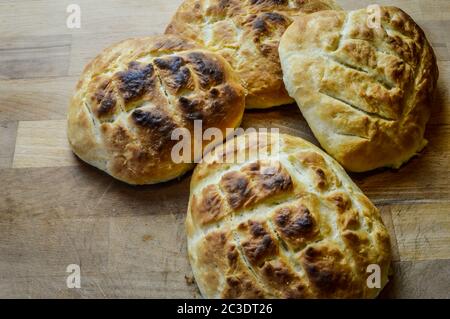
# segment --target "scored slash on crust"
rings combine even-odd
[[[350,12],[338,11],[323,11],[305,15],[290,26],[282,37],[279,48],[285,83],[290,95],[295,98],[305,118],[322,147],[350,171],[363,172],[382,167],[399,167],[423,149],[426,144],[424,137],[425,126],[429,118],[438,76],[436,59],[432,49],[420,27],[403,11],[394,7],[380,7],[381,15],[381,28],[371,28],[367,25],[368,13],[365,9]]]
[[[390,249],[389,236],[382,222],[378,211],[362,193],[335,161],[311,144],[299,138],[281,135],[281,147],[278,154],[270,154],[264,161],[253,157],[241,164],[200,163],[195,170],[191,184],[191,194],[186,223],[189,256],[195,277],[203,296],[210,298],[370,298],[376,296],[381,289],[369,289],[366,284],[366,269],[369,264],[379,264],[382,270],[382,281],[385,286],[390,260]],[[245,135],[235,139],[239,152],[245,151]]]
[[[171,151],[176,142],[170,137],[176,128],[184,128],[193,130],[193,120],[203,119],[203,130],[213,127],[218,128],[224,132],[228,128],[235,128],[240,124],[245,106],[244,91],[228,63],[217,54],[199,49],[192,43],[174,36],[167,35],[158,37],[137,38],[124,41],[105,50],[85,68],[70,106],[68,118],[68,134],[70,143],[75,153],[83,160],[105,171],[114,177],[131,184],[151,184],[165,181],[178,177],[193,168],[193,163],[185,163],[175,164],[171,157]]]
[[[293,99],[289,97],[284,86],[278,53],[278,42],[294,17],[302,13],[309,13],[321,10],[336,9],[341,9],[333,0],[298,1],[276,0],[213,0],[209,1],[185,0],[180,6],[166,30],[166,34],[176,34],[192,40],[205,48],[222,54],[228,61],[237,73],[243,85],[247,89],[246,108],[265,108],[292,103]]]

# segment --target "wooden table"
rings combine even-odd
[[[184,221],[189,192],[189,175],[180,180],[155,186],[133,187],[121,183],[77,160],[70,151],[66,141],[65,120],[68,101],[83,66],[103,48],[123,38],[161,33],[181,0],[106,0],[98,1],[78,0],[0,1],[0,297],[44,297],[67,298],[116,297],[199,297],[195,285],[189,284],[191,273],[186,254]],[[437,106],[427,130],[429,145],[422,154],[397,171],[388,170],[352,175],[356,182],[381,210],[385,222],[391,234],[394,254],[394,276],[382,297],[450,297],[450,0],[391,0],[378,3],[397,5],[413,16],[426,32],[437,53],[441,75],[439,80]],[[309,129],[295,106],[285,106],[271,110],[247,112],[243,126],[248,127],[280,127],[281,131],[313,140]],[[66,28],[66,8],[73,1],[81,6],[81,29]],[[66,266],[78,263],[81,267],[81,289],[68,289],[66,285]],[[373,1],[339,0],[346,9],[365,7]]]

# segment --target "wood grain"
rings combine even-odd
[[[56,167],[77,165],[69,145],[66,134],[66,121],[49,121],[20,121],[18,127],[13,163],[13,168],[42,167]]]
[[[68,67],[70,56],[71,35],[63,35],[61,36],[48,36],[3,38],[0,47],[0,79],[17,79],[66,76],[68,72]]]
[[[361,174],[350,174],[363,190],[376,204],[380,204],[408,202],[449,201],[450,195],[450,189],[448,185],[448,173],[450,169],[450,125],[429,125],[426,135],[430,143],[422,153],[398,170],[382,169],[372,172]],[[71,151],[68,145],[66,135],[66,120],[58,121],[19,121],[13,168],[74,166],[79,165]],[[298,109],[293,104],[269,110],[248,112],[245,117],[242,126],[244,128],[252,127],[279,128],[280,132],[300,136],[318,145],[310,130]],[[387,187],[386,180],[390,181]],[[299,119],[295,122],[291,119]]]
[[[393,262],[393,270],[394,276],[391,277],[391,280],[381,294],[380,298],[436,298],[449,298],[450,282],[450,260],[438,260],[434,261],[419,261]]]
[[[440,202],[444,205],[448,205],[450,197],[449,179],[450,165],[450,125],[429,125],[426,135],[429,141],[428,145],[421,154],[411,160],[405,165],[398,170],[382,169],[372,172],[361,174],[351,174],[354,180],[361,188],[376,204],[380,205],[404,203],[409,203],[413,204],[417,203]]]
[[[0,168],[7,168],[11,167],[13,159],[14,154],[15,144],[17,129],[17,122],[12,121],[8,122],[0,122]]]
[[[434,204],[412,205],[396,205],[390,207],[393,222],[398,243],[398,248],[401,261],[407,261],[446,259],[450,259],[450,251],[449,247],[450,237],[450,216],[449,211],[445,204]]]
[[[153,186],[133,187],[119,182],[78,160],[71,152],[67,144],[65,128],[68,103],[78,78],[87,62],[112,43],[127,38],[161,33],[181,0],[133,0],[77,1],[82,11],[82,29],[67,29],[66,22],[68,0],[0,1],[0,136],[0,297],[101,298],[192,298],[199,297],[196,287],[187,283],[185,276],[192,276],[186,253],[184,221],[189,195],[190,174],[171,182]],[[379,208],[391,236],[393,255],[393,277],[381,298],[450,298],[450,31],[450,0],[380,0],[378,4],[399,6],[413,17],[425,31],[436,52],[440,71],[437,96],[427,133],[429,144],[423,152],[399,170],[380,170],[363,174],[351,174],[353,179]],[[246,112],[242,127],[279,127],[281,132],[303,137],[318,144],[295,104],[267,110]],[[73,263],[81,265],[81,289],[68,289],[66,285],[66,266]],[[357,9],[373,3],[369,0],[337,0],[347,9]]]
[[[78,79],[77,77],[55,77],[51,78],[36,78],[28,79],[0,80],[0,121],[31,121],[54,120],[62,120],[66,118],[69,100]]]

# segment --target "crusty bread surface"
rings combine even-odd
[[[195,278],[203,296],[207,298],[375,298],[387,282],[391,257],[389,235],[381,219],[379,211],[352,181],[338,163],[319,148],[300,138],[287,135],[252,133],[240,136],[213,150],[194,171],[191,183],[191,192],[186,223],[189,256]],[[372,271],[369,265],[378,265],[380,272],[380,288],[370,288],[367,280]],[[234,160],[223,161],[224,156],[235,153]],[[238,155],[245,155],[238,160]]]
[[[380,7],[380,25],[374,27],[370,14],[366,9],[348,12],[340,11],[323,11],[299,17],[288,29],[282,38],[279,49],[286,87],[290,94],[296,101],[316,137],[324,149],[350,171],[361,172],[383,167],[397,168],[423,149],[427,143],[424,137],[425,128],[430,116],[438,74],[435,55],[422,30],[404,11],[394,7]]]
[[[200,45],[206,48],[220,53],[227,59],[236,71],[248,93],[246,101],[247,108],[267,108],[294,102],[287,93],[284,86],[278,53],[279,40],[296,15],[303,13],[315,12],[319,10],[341,9],[333,0],[185,0],[180,6],[166,30],[166,33],[179,35],[195,41]]]
[[[211,127],[219,128],[225,134],[226,128],[235,128],[240,124],[245,106],[245,92],[231,67],[221,55],[198,48],[195,44],[177,37],[166,35],[125,40],[106,49],[87,65],[78,83],[69,107],[68,120],[68,136],[71,147],[77,156],[88,163],[129,184],[152,184],[167,181],[178,177],[193,168],[194,153],[191,158],[192,162],[177,163],[172,157],[172,149],[178,141],[172,138],[172,133],[178,128],[186,128],[193,134],[194,120],[202,120],[203,131]]]

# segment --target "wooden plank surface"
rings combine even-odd
[[[66,134],[67,122],[64,120],[48,120],[44,121],[20,121],[18,124],[15,149],[12,167],[17,168],[42,167],[56,167],[77,165],[77,161],[72,154]]]
[[[80,29],[67,29],[66,24],[66,8],[72,1],[61,0],[17,1],[0,0],[0,222],[0,297],[105,298],[145,297],[184,298],[199,297],[195,285],[189,284],[190,268],[186,255],[184,221],[189,192],[189,175],[175,181],[154,186],[132,187],[117,181],[76,159],[70,151],[66,140],[65,123],[68,101],[84,65],[103,48],[124,38],[161,33],[181,0],[77,1],[82,11]],[[435,50],[439,61],[440,75],[437,101],[426,133],[430,143],[423,153],[398,170],[381,170],[364,174],[352,174],[353,179],[380,209],[392,239],[394,276],[381,296],[387,298],[450,297],[450,31],[450,0],[382,0],[379,4],[397,5],[410,14],[423,27]],[[295,105],[266,110],[246,112],[243,127],[279,127],[281,131],[315,141],[306,123]],[[82,289],[68,289],[66,285],[66,266],[78,263],[81,267]],[[338,0],[347,10],[368,6],[373,1]]]

